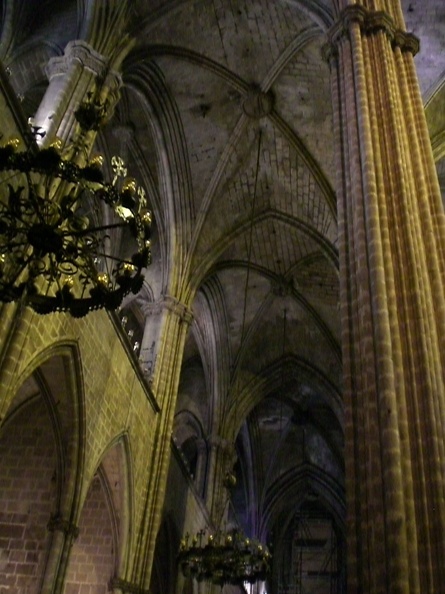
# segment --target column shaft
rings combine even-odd
[[[346,5],[330,35],[334,129],[338,142],[338,201],[342,335],[344,373],[346,484],[348,503],[348,585],[350,593],[435,593],[444,591],[445,509],[444,434],[445,383],[444,378],[445,299],[444,288],[444,214],[413,61],[416,39],[401,30],[401,13],[398,1]]]
[[[160,344],[156,359],[152,386],[154,394],[161,409],[159,416],[150,463],[151,469],[149,483],[147,487],[146,505],[140,530],[140,536],[137,545],[138,549],[133,569],[131,582],[140,584],[142,588],[148,589],[150,585],[150,579],[157,534],[161,523],[171,449],[171,439],[178,387],[185,339],[191,320],[191,316],[187,308],[172,298],[167,298],[165,305],[165,313],[161,331]]]

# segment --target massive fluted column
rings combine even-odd
[[[346,461],[348,520],[348,591],[352,593],[445,593],[445,457],[444,453],[445,407],[445,307],[444,284],[445,225],[441,198],[413,60],[419,42],[404,30],[399,1],[383,1],[357,4],[344,3],[337,23],[330,32],[330,61],[339,175],[337,181],[340,256],[341,260],[341,305],[344,382]]]

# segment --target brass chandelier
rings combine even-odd
[[[270,572],[271,553],[257,541],[251,540],[245,536],[241,530],[237,528],[227,532],[218,531],[214,534],[201,530],[190,540],[188,535],[182,540],[178,560],[185,577],[191,577],[199,581],[205,581],[222,586],[226,584],[241,586],[246,583],[254,584],[258,581],[264,581]],[[207,535],[207,544],[204,543]]]
[[[200,530],[192,539],[188,533],[181,541],[178,558],[178,562],[184,576],[193,578],[200,582],[204,581],[217,585],[223,586],[227,584],[241,586],[247,583],[252,584],[266,579],[271,569],[271,554],[266,546],[262,545],[259,541],[248,538],[239,527],[224,530],[219,527],[215,532],[208,530]],[[234,486],[236,482],[235,476],[228,472],[225,479],[224,486],[228,489]]]
[[[35,140],[36,135],[45,135],[34,128],[33,140],[26,151],[18,151],[19,140],[13,139],[0,146],[0,184],[7,190],[0,193],[0,301],[8,302],[20,300],[40,314],[65,311],[77,318],[99,308],[116,309],[129,292],[137,293],[141,289],[144,278],[143,270],[151,261],[150,236],[151,214],[146,207],[145,191],[132,179],[127,177],[127,170],[120,156],[111,159],[112,181],[106,183],[101,169],[103,161],[102,157],[85,158],[87,133],[100,127],[105,115],[105,107],[90,97],[81,104],[75,114],[79,129],[76,140],[62,151],[57,141],[47,148],[39,148]],[[112,252],[112,233],[121,233],[126,245],[133,245],[123,257]]]

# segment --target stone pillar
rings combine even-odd
[[[141,526],[137,527],[139,534],[131,581],[139,584],[143,588],[148,589],[150,585],[150,579],[157,534],[161,523],[171,449],[171,439],[185,339],[192,319],[192,315],[187,307],[172,297],[165,297],[163,303],[163,309],[164,313],[160,321],[161,325],[159,344],[156,348],[156,362],[151,379],[152,390],[160,407],[160,411],[150,461],[149,483],[147,486],[146,503]]]
[[[340,264],[342,339],[344,375],[346,484],[348,515],[348,591],[352,593],[444,593],[445,575],[445,380],[445,299],[444,295],[445,249],[445,223],[441,197],[413,61],[419,42],[405,31],[399,2],[346,3],[330,33],[329,53],[338,166],[337,192]]]
[[[75,132],[76,123],[74,113],[82,101],[87,99],[89,93],[93,93],[96,99],[106,106],[106,118],[111,114],[119,97],[119,89],[121,85],[121,78],[119,74],[109,69],[109,60],[101,55],[85,42],[80,40],[68,42],[63,56],[50,59],[46,70],[49,80],[49,86],[34,118],[32,123],[46,135],[37,142],[43,146],[48,146],[57,137],[66,142],[70,141]],[[96,132],[90,134],[93,141]]]
[[[80,531],[77,526],[59,516],[50,518],[47,528],[52,534],[51,545],[47,563],[45,569],[44,579],[40,591],[43,594],[59,594],[63,592],[64,584],[64,579],[68,565],[71,549]]]

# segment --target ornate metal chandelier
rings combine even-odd
[[[202,530],[191,539],[188,533],[181,542],[178,560],[182,571],[185,577],[191,577],[199,581],[205,581],[222,586],[226,584],[241,586],[246,583],[254,584],[258,581],[264,581],[270,572],[271,566],[271,555],[267,548],[257,541],[247,538],[238,527],[227,532],[218,530],[215,534]]]
[[[242,586],[247,583],[253,584],[259,581],[265,581],[270,572],[272,556],[267,547],[256,540],[248,538],[238,526],[225,531],[219,527],[215,532],[205,529],[199,531],[192,539],[188,533],[181,539],[178,561],[184,576],[222,586],[226,584]],[[236,477],[231,473],[227,473],[223,483],[229,494],[223,513],[230,501],[230,489],[236,485]]]
[[[125,165],[120,157],[113,157],[111,163],[113,178],[111,182],[105,182],[101,169],[102,157],[85,160],[87,132],[98,129],[104,117],[104,107],[90,98],[74,113],[80,129],[77,139],[62,152],[59,143],[40,149],[34,139],[27,151],[18,151],[19,140],[13,140],[0,147],[0,182],[7,192],[0,192],[0,301],[7,302],[21,300],[40,314],[63,310],[78,318],[98,308],[117,309],[126,294],[139,292],[144,278],[142,272],[151,260],[150,241],[151,214],[146,207],[145,191],[128,177]],[[117,232],[123,234],[125,245],[133,244],[128,254],[121,256],[113,253],[112,234]]]

